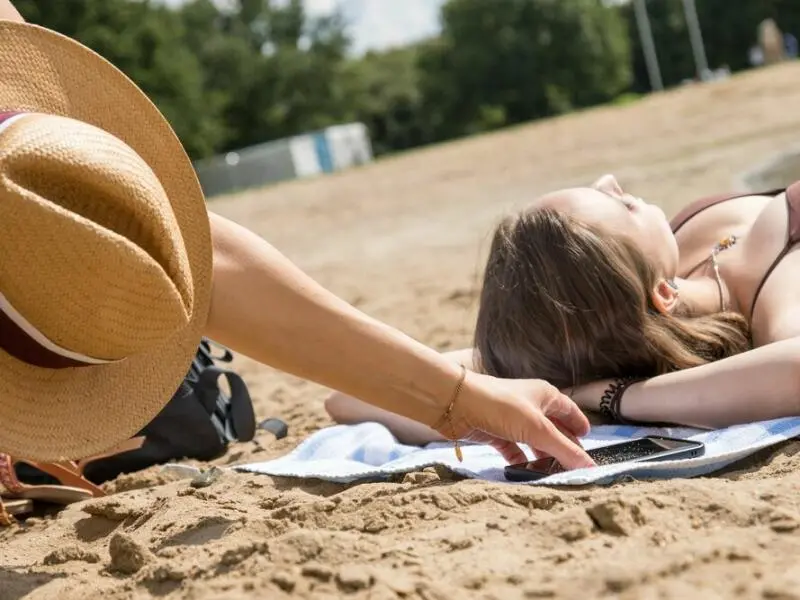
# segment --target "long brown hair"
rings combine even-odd
[[[693,317],[684,309],[665,315],[656,309],[650,294],[658,282],[658,273],[640,250],[624,236],[615,236],[551,209],[536,209],[504,220],[495,231],[485,271],[474,343],[481,369],[491,375],[510,378],[543,378],[561,389],[604,378],[632,375],[648,377],[704,364],[747,350],[750,346],[748,325],[743,316],[730,312]]]

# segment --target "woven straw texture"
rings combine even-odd
[[[29,366],[0,350],[0,451],[37,460],[78,458],[106,450],[138,432],[168,401],[185,375],[200,338],[210,306],[212,252],[208,216],[200,187],[184,148],[158,110],[126,76],[94,52],[61,35],[37,26],[0,22],[0,111],[43,113],[19,119],[0,134],[0,290],[17,310],[57,345],[97,358],[123,360],[107,365],[52,370]]]

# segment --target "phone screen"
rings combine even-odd
[[[599,448],[588,450],[587,453],[599,466],[640,459],[667,451],[697,444],[693,442],[680,440],[643,438],[627,442],[619,443]],[[564,470],[559,463],[552,458],[546,458],[526,463],[523,467],[524,469],[541,473],[554,474]]]
[[[594,449],[587,452],[598,465],[610,464],[647,457],[672,448],[668,446],[658,443],[651,439],[644,438],[628,442]]]

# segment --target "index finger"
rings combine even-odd
[[[588,419],[576,404],[567,396],[557,391],[550,400],[544,405],[543,410],[546,416],[551,419],[556,419],[573,435],[577,437],[584,436],[589,433],[591,427]]]
[[[595,466],[594,462],[578,443],[573,442],[566,436],[546,417],[540,413],[535,413],[530,422],[530,433],[526,432],[527,443],[532,448],[546,453],[554,458],[566,469],[572,469]]]
[[[577,445],[581,445],[579,439],[570,431],[556,418],[551,418],[551,420],[554,424],[561,432],[565,436],[572,442]],[[540,450],[535,452],[537,459],[546,458],[553,458],[546,453]]]
[[[550,417],[550,419],[553,423],[569,440],[578,445],[581,445],[580,441],[577,436],[572,433],[558,418]]]

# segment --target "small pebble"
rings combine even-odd
[[[94,552],[86,550],[78,546],[66,546],[57,549],[46,555],[43,560],[43,564],[48,566],[64,564],[70,562],[84,562],[93,564],[100,562],[100,556]]]
[[[549,586],[542,586],[540,587],[529,587],[524,590],[524,597],[532,599],[545,598],[552,598],[556,596],[556,592],[554,588]]]
[[[202,488],[210,486],[221,478],[225,471],[215,466],[207,470],[202,472],[193,478],[190,483],[190,486],[194,488]]]
[[[374,583],[374,579],[370,571],[365,567],[354,565],[344,566],[338,571],[336,578],[340,588],[345,591],[357,591],[369,588]]]
[[[431,483],[440,481],[440,478],[438,474],[434,472],[412,472],[405,475],[402,483],[407,484],[420,484]]]
[[[312,578],[322,582],[326,582],[331,580],[333,576],[333,570],[328,566],[316,563],[310,563],[302,567],[301,574],[306,577]]]
[[[296,586],[296,581],[292,575],[286,572],[278,572],[273,575],[271,579],[272,583],[276,585],[283,591],[287,593],[291,593]]]
[[[109,552],[111,560],[110,570],[126,574],[132,574],[138,572],[146,564],[152,560],[153,556],[147,548],[127,534],[123,533],[116,533],[111,539],[109,546]]]

